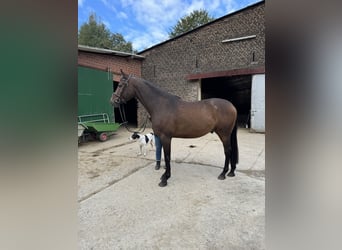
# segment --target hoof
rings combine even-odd
[[[232,177],[236,176],[235,175],[235,173],[233,172],[229,172],[227,176]]]
[[[167,182],[165,182],[161,181],[159,184],[160,187],[165,187],[167,184]]]
[[[218,177],[219,180],[224,180],[226,178],[224,174],[222,175],[221,173]]]

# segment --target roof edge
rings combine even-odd
[[[130,53],[119,51],[94,47],[83,45],[78,45],[78,50],[88,52],[103,54],[107,54],[119,56],[124,57],[130,57],[138,59],[145,59],[145,57],[140,55]]]
[[[196,80],[208,78],[225,77],[235,76],[240,75],[247,75],[260,74],[264,74],[265,72],[265,68],[266,67],[262,66],[261,67],[247,68],[234,69],[222,71],[215,71],[209,72],[195,73],[186,75],[186,80],[190,81],[192,80]]]

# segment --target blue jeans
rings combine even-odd
[[[156,153],[156,161],[161,161],[161,156],[162,144],[160,138],[156,135],[154,135],[155,139]]]

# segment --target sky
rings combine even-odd
[[[104,23],[109,30],[113,33],[118,33],[122,34],[126,41],[132,43],[134,50],[141,51],[164,41],[168,40],[168,34],[179,19],[195,10],[204,9],[208,11],[209,15],[218,18],[260,1],[261,0],[168,0],[78,0],[78,30],[83,23],[87,22],[90,14],[95,13],[100,22]]]

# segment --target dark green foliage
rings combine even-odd
[[[83,24],[80,28],[78,36],[78,44],[83,45],[100,48],[108,49],[125,52],[132,52],[132,43],[125,40],[123,36],[119,33],[111,33],[109,29],[101,22],[97,20],[96,16],[94,13],[89,16],[88,22]]]
[[[214,20],[216,18],[211,17],[206,10],[195,10],[188,15],[187,15],[181,18],[177,23],[171,30],[169,33],[169,38],[172,38],[182,34],[200,26]]]

